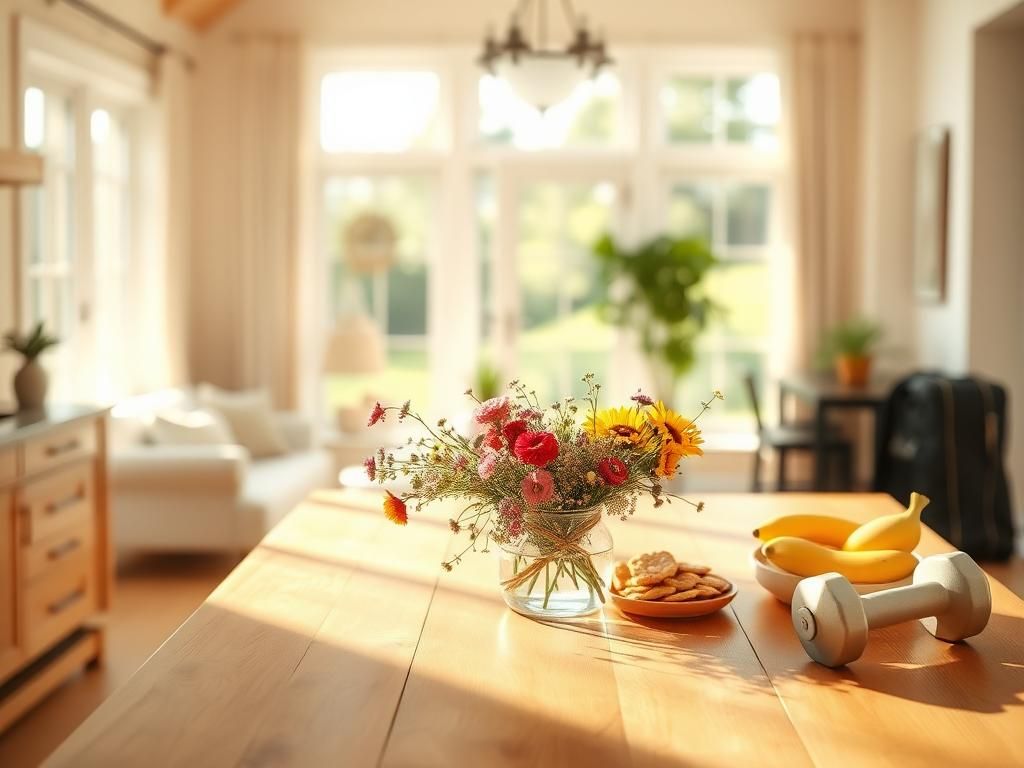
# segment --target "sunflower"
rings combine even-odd
[[[703,452],[700,446],[703,442],[699,428],[695,424],[679,414],[667,408],[662,401],[658,401],[647,414],[648,423],[656,430],[662,442],[657,471],[660,476],[669,477],[675,473],[680,459],[692,455],[701,456]]]
[[[408,517],[406,505],[401,499],[390,492],[386,491],[386,496],[383,503],[383,510],[386,517],[392,522],[398,525],[406,525],[408,521]]]
[[[584,428],[593,437],[612,437],[615,443],[621,445],[637,445],[650,434],[650,428],[644,415],[636,409],[627,407],[605,409],[589,415],[585,421]]]

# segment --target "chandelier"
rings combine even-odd
[[[602,39],[588,31],[585,19],[576,15],[569,0],[560,0],[565,23],[573,36],[565,49],[548,48],[547,43],[549,9],[546,0],[521,0],[513,13],[504,40],[496,40],[492,33],[488,33],[478,62],[488,72],[506,81],[521,98],[542,111],[566,99],[580,83],[596,75],[601,68],[612,61],[608,56]],[[528,37],[527,29],[533,29],[533,43]]]

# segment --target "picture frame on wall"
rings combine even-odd
[[[946,126],[933,126],[922,131],[916,139],[915,154],[914,237],[914,276],[915,294],[921,303],[937,303],[945,301],[946,293],[950,135]]]

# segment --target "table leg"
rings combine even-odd
[[[781,382],[779,388],[778,413],[778,421],[780,426],[785,425],[786,421],[785,415],[786,397],[787,392],[785,387]]]
[[[827,425],[827,411],[824,405],[819,402],[816,407],[815,414],[814,459],[814,481],[813,490],[818,491],[823,491],[826,485],[828,465],[826,453]]]

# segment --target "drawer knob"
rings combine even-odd
[[[77,550],[81,545],[81,541],[77,538],[72,538],[59,545],[48,550],[47,557],[50,561],[55,561]]]
[[[68,507],[73,506],[85,499],[85,488],[81,484],[76,491],[71,495],[60,500],[49,503],[46,507],[46,513],[52,515]]]
[[[80,446],[80,440],[77,438],[73,438],[61,444],[51,445],[47,446],[45,452],[48,457],[56,457],[69,452],[77,450]]]
[[[69,608],[80,600],[85,596],[85,589],[79,588],[65,597],[48,605],[47,610],[52,615],[58,614]]]

